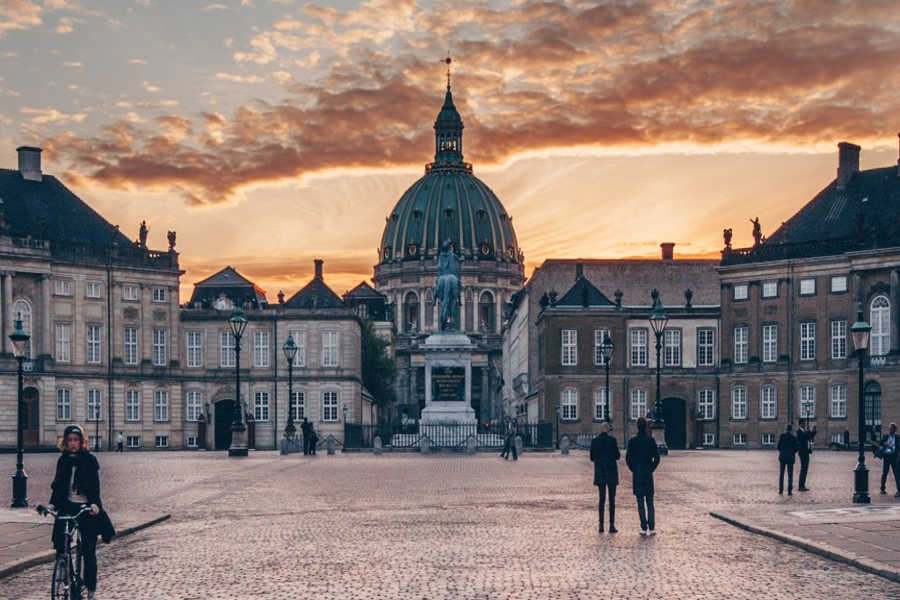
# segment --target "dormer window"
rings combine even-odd
[[[476,212],[477,217],[481,220],[484,220],[486,217],[486,211],[483,209],[478,209]]]
[[[449,220],[453,218],[454,211],[450,208],[447,208],[443,210],[444,218]]]
[[[422,213],[420,210],[416,209],[412,211],[412,215],[414,219],[419,219],[422,217]]]

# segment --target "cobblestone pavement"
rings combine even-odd
[[[515,599],[646,598],[687,599],[830,598],[900,598],[900,585],[710,518],[709,511],[792,503],[802,507],[849,502],[854,454],[823,452],[814,454],[809,482],[812,492],[791,498],[777,496],[777,460],[773,452],[674,452],[664,459],[656,478],[658,537],[639,537],[635,504],[625,472],[618,496],[617,536],[596,534],[596,490],[591,484],[591,466],[586,454],[526,454],[517,462],[504,462],[491,453],[474,456],[398,454],[377,457],[367,454],[308,457],[255,453],[245,460],[228,459],[221,453],[101,454],[104,501],[111,506],[132,504],[173,514],[171,520],[100,549],[100,598],[184,600],[238,598],[394,599],[403,598]],[[0,598],[46,598],[51,567],[42,565],[0,581]],[[54,455],[27,455],[32,501],[45,501]],[[0,462],[11,473],[15,458],[3,455]],[[895,502],[894,498],[875,496],[873,502]]]

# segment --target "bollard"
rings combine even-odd
[[[569,455],[569,448],[570,444],[568,436],[563,436],[560,441],[560,450],[562,455]]]
[[[375,455],[381,455],[383,452],[382,441],[380,436],[375,436],[373,444],[373,451]]]
[[[333,435],[329,434],[326,441],[327,453],[329,455],[335,455],[335,443],[336,441]]]
[[[422,454],[431,454],[430,441],[426,436],[422,436],[419,441],[420,450]]]
[[[521,456],[523,451],[523,447],[524,445],[521,436],[517,435],[516,434],[515,441],[515,446],[517,455]]]
[[[467,454],[472,455],[476,454],[477,446],[477,440],[473,437],[469,437],[466,442],[466,450]]]

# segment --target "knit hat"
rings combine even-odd
[[[65,439],[69,434],[74,433],[78,434],[84,440],[84,435],[83,430],[80,425],[74,424],[66,427],[63,434],[63,439]]]

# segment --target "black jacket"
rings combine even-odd
[[[626,453],[626,462],[633,475],[633,494],[640,496],[653,495],[653,479],[652,475],[660,463],[660,458],[656,441],[644,431],[639,431],[637,435],[629,440]]]
[[[594,465],[594,485],[599,486],[606,484],[615,485],[619,484],[617,462],[620,458],[620,452],[616,440],[606,433],[601,433],[592,440],[590,451],[590,458]]]
[[[87,517],[96,519],[97,529],[106,544],[115,536],[115,531],[108,514],[104,511],[100,493],[99,464],[96,458],[90,453],[86,451],[81,451],[73,455],[64,452],[58,460],[54,479],[51,485],[51,497],[49,503],[57,507],[62,507],[68,501],[69,487],[72,469],[75,468],[75,489],[87,498],[88,504],[96,504],[100,509],[99,515]]]
[[[797,444],[797,452],[803,455],[807,455],[811,453],[810,444],[814,438],[817,432],[815,431],[803,429],[798,429],[796,436]]]
[[[796,459],[795,457],[798,450],[798,442],[796,437],[790,432],[783,432],[780,437],[777,448],[779,452],[779,461],[786,464],[794,464]]]

